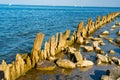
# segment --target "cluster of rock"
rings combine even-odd
[[[74,31],[73,35],[70,36],[70,30],[68,30],[63,34],[61,31],[58,35],[58,33],[54,36],[53,36],[46,42],[45,43],[44,48],[42,51],[41,48],[44,37],[44,34],[40,33],[38,33],[34,42],[34,43],[30,56],[27,54],[23,55],[17,54],[16,56],[16,60],[11,63],[12,64],[8,64],[3,60],[1,65],[0,63],[0,73],[4,73],[3,77],[4,75],[5,80],[14,80],[16,79],[25,73],[32,68],[36,67],[37,69],[42,70],[53,70],[56,66],[65,68],[69,68],[84,67],[90,66],[94,64],[93,62],[85,59],[81,54],[78,47],[76,46],[87,44],[89,44],[89,41],[87,40],[90,35],[105,24],[110,22],[114,19],[119,15],[120,15],[120,12],[116,12],[112,13],[107,15],[108,16],[103,16],[101,20],[100,16],[97,17],[96,22],[93,22],[91,18],[89,18],[87,23],[86,27],[84,27],[84,23],[82,21],[78,26],[78,27],[77,31]],[[93,45],[93,47],[88,46],[84,46],[85,50],[90,51],[91,51],[95,50],[96,52],[100,51],[102,54],[102,51],[98,45],[98,44],[105,45],[103,42],[97,40],[101,40],[99,38],[93,39],[95,38],[89,38],[94,40]],[[63,59],[55,56],[58,54],[60,54],[63,52],[66,56],[67,54],[68,59]],[[118,39],[117,42],[119,41]],[[119,32],[118,33],[119,35]]]

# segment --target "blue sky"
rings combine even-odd
[[[112,7],[120,7],[120,0],[0,0],[0,4],[6,4],[10,3],[15,4],[22,4],[26,5],[24,4],[29,5],[51,5],[66,6],[72,6],[76,5],[81,6],[105,6],[109,7],[107,6]]]

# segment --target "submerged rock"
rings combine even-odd
[[[75,68],[76,66],[74,63],[69,60],[65,59],[59,59],[56,63],[59,67],[66,68]]]
[[[36,69],[39,70],[54,70],[56,66],[55,63],[54,63],[50,61],[44,60],[46,61],[40,62],[38,62],[36,66]]]

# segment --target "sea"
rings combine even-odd
[[[8,63],[9,63],[15,60],[15,56],[18,52],[20,54],[27,53],[31,53],[31,50],[37,33],[41,32],[46,35],[45,36],[43,43],[42,48],[43,49],[45,41],[47,41],[51,36],[56,34],[57,33],[62,32],[64,33],[67,29],[71,30],[71,34],[75,29],[76,31],[78,24],[82,21],[83,21],[85,26],[89,18],[92,18],[93,21],[95,21],[98,15],[99,16],[103,16],[108,14],[112,12],[116,12],[120,11],[120,8],[118,7],[89,7],[71,6],[43,6],[25,5],[0,5],[0,64],[3,59]]]

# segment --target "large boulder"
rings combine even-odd
[[[65,59],[58,59],[60,60],[56,61],[56,63],[59,67],[66,68],[75,68],[76,66],[74,63],[69,60]]]
[[[42,62],[38,62],[36,66],[36,69],[39,70],[54,70],[56,66],[55,63],[54,63],[46,60]]]

